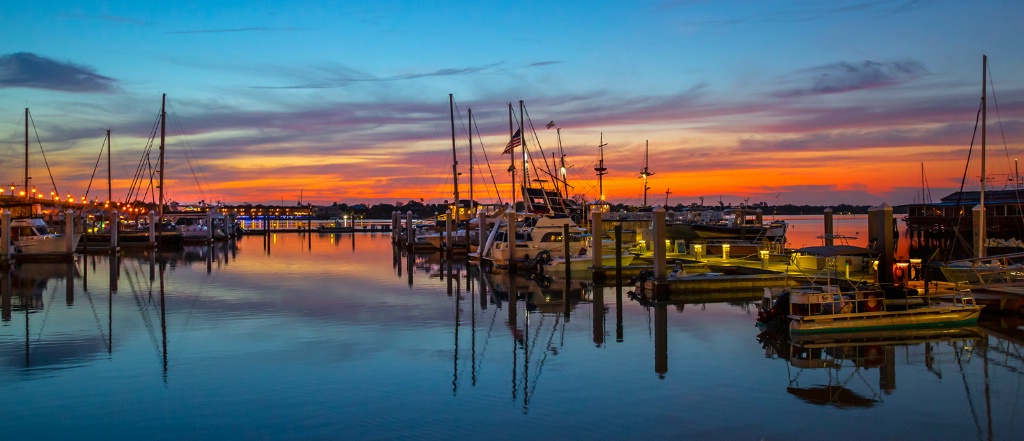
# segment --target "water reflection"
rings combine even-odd
[[[298,438],[384,438],[467,439],[487,432],[497,438],[572,436],[593,439],[633,437],[791,439],[806,438],[807,412],[836,423],[815,429],[828,439],[897,438],[913,429],[913,437],[1012,439],[1023,411],[1014,403],[1024,368],[1020,347],[1021,323],[1003,319],[967,334],[925,335],[899,333],[882,339],[818,341],[758,340],[751,302],[693,298],[646,304],[631,300],[619,286],[596,285],[584,280],[555,281],[481,272],[474,263],[396,250],[387,236],[355,235],[355,252],[324,236],[277,235],[271,256],[261,250],[262,236],[174,253],[130,252],[81,256],[73,265],[2,272],[3,320],[0,324],[0,367],[12,439],[55,439],[72,428],[66,423],[45,423],[55,395],[67,404],[66,416],[135,439],[159,439],[197,434],[271,439],[287,430]],[[146,408],[173,417],[159,431],[143,421],[111,417],[110,408]],[[565,424],[565,410],[571,408],[594,422],[586,425]],[[857,427],[862,415],[877,423],[867,434]],[[651,424],[622,424],[639,413]],[[769,411],[770,419],[751,418]]]
[[[937,380],[960,381],[967,394],[968,405],[979,433],[991,440],[993,433],[991,407],[989,368],[990,337],[988,331],[978,327],[944,328],[792,337],[777,329],[766,330],[756,337],[764,349],[765,358],[784,360],[787,364],[788,381],[784,390],[805,403],[843,408],[870,408],[884,403],[887,397],[897,393],[900,372],[905,370],[904,375],[921,375],[920,367]],[[975,376],[976,370],[969,366],[977,357],[984,365],[980,391]],[[1012,373],[1020,375],[1020,352],[1016,351]],[[1007,343],[996,340],[998,348]],[[987,416],[978,415],[982,408]],[[915,382],[921,378],[911,378]]]

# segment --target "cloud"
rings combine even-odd
[[[927,70],[922,63],[914,60],[906,60],[884,63],[867,60],[860,63],[848,62],[839,62],[807,69],[794,73],[795,81],[799,85],[774,93],[775,96],[784,98],[826,94],[840,93],[898,85],[912,81],[927,74]]]
[[[108,92],[116,89],[116,80],[96,73],[94,68],[70,63],[64,63],[27,52],[18,52],[0,57],[0,88],[31,88],[75,92]]]
[[[561,63],[561,61],[544,61],[529,63],[525,65],[508,68],[501,62],[472,66],[449,68],[440,68],[432,71],[414,72],[388,76],[376,76],[344,66],[335,65],[328,68],[318,69],[320,72],[296,72],[290,68],[280,69],[281,73],[293,76],[315,77],[306,82],[296,84],[279,86],[249,86],[254,89],[321,89],[345,87],[355,83],[393,82],[429,78],[437,78],[452,77],[501,72],[519,69],[542,67]]]

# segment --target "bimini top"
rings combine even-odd
[[[829,246],[813,246],[805,247],[795,250],[802,253],[816,255],[824,257],[833,257],[841,255],[873,255],[880,254],[879,252],[869,248],[847,245],[833,245]]]

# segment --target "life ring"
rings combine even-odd
[[[866,293],[865,296],[864,303],[865,311],[877,311],[881,310],[882,300],[874,293]]]
[[[916,281],[920,280],[920,272],[917,267],[916,267],[912,265],[908,267],[908,276],[909,280]]]
[[[892,273],[893,272],[894,279],[898,281],[902,281],[905,274],[905,271],[902,266],[899,266],[898,264],[893,267]]]

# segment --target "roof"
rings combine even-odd
[[[829,246],[815,246],[805,247],[795,250],[795,251],[807,254],[811,254],[826,257],[834,257],[840,255],[863,255],[867,254],[871,255],[879,253],[873,249],[849,245],[833,245]]]

